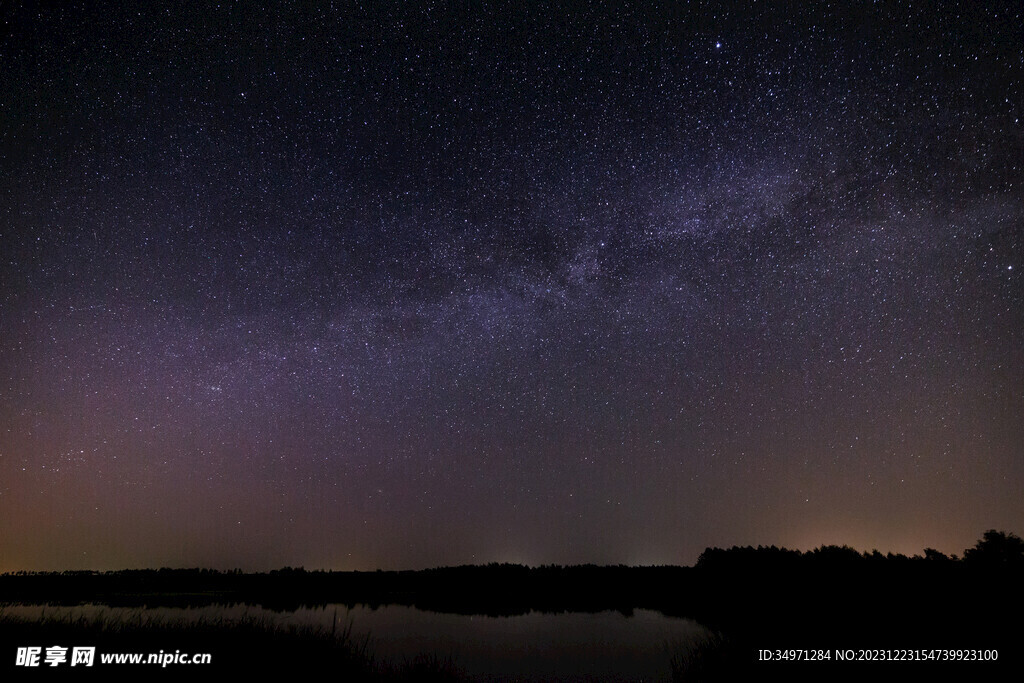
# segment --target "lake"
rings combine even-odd
[[[330,629],[337,619],[339,630],[350,624],[356,639],[368,638],[374,656],[400,662],[423,652],[451,658],[472,678],[491,681],[563,680],[568,681],[668,681],[671,673],[670,659],[705,639],[710,633],[694,620],[664,616],[659,612],[638,609],[627,615],[617,611],[548,613],[532,612],[522,615],[499,617],[432,612],[395,604],[377,607],[334,605],[283,612],[242,605],[189,608],[114,608],[97,605],[75,607],[8,606],[3,609],[8,614],[30,616],[65,614],[108,617],[117,621],[129,614],[184,621],[206,618],[236,619],[245,616],[264,618],[280,624],[318,624]]]

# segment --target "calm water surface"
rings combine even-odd
[[[162,608],[146,610],[87,605],[73,608],[30,606],[6,606],[6,613],[32,616],[70,613],[121,618],[127,613],[149,615],[160,619],[189,621],[201,618],[232,619],[246,616],[264,618],[280,624],[320,624],[330,629],[336,618],[339,630],[348,625],[357,639],[369,637],[371,651],[378,657],[400,661],[424,652],[453,657],[458,665],[475,678],[496,681],[557,679],[562,680],[609,680],[660,681],[669,680],[671,655],[684,651],[707,636],[709,632],[693,620],[669,617],[647,610],[636,610],[628,616],[616,611],[553,614],[536,612],[512,617],[471,616],[424,611],[411,607],[392,605],[377,607],[333,605],[281,613],[250,606],[213,606],[198,608]]]

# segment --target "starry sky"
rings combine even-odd
[[[395,569],[484,562],[691,564],[706,546],[850,544],[862,550],[963,552],[989,527],[1024,532],[1024,87],[1024,11],[1018,2],[954,3],[513,3],[123,3],[22,1],[0,5],[0,570],[153,567]]]

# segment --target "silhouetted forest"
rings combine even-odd
[[[926,548],[922,555],[883,554],[878,551],[860,552],[847,546],[824,546],[805,552],[772,546],[706,548],[694,567],[666,566],[527,566],[511,564],[470,565],[411,571],[326,571],[287,567],[264,573],[171,568],[112,571],[19,572],[0,574],[0,603],[72,605],[91,602],[119,606],[196,606],[217,603],[247,603],[279,610],[336,603],[376,605],[401,604],[428,610],[472,614],[509,615],[535,611],[587,611],[613,609],[651,608],[675,614],[720,607],[742,595],[751,603],[780,600],[798,603],[818,600],[807,593],[812,586],[829,593],[818,597],[839,606],[853,595],[868,598],[898,592],[904,601],[918,596],[928,602],[942,598],[923,590],[924,586],[943,585],[946,591],[977,589],[977,580],[990,587],[1021,578],[1024,567],[1024,541],[1014,534],[991,530],[960,558]],[[802,586],[800,593],[779,597],[779,586]],[[714,595],[711,586],[722,591]]]
[[[583,611],[653,609],[668,615],[693,618],[724,636],[716,653],[719,669],[750,664],[760,648],[969,648],[1000,649],[1001,666],[1020,660],[1024,600],[1024,541],[1015,535],[991,530],[958,558],[928,548],[916,556],[858,551],[846,546],[825,546],[805,552],[771,546],[708,548],[693,567],[563,566],[530,567],[507,564],[453,567],[416,571],[337,572],[286,568],[266,573],[224,572],[200,569],[167,569],[103,572],[15,573],[0,575],[0,603],[71,605],[85,603],[146,607],[246,603],[281,610],[335,603],[376,605],[401,604],[428,610],[468,614],[511,615],[537,611]]]

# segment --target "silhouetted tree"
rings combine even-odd
[[[989,565],[1024,566],[1024,540],[1012,533],[1001,532],[993,529],[984,532],[983,538],[978,541],[975,546],[964,551],[964,560],[969,562]]]
[[[924,559],[934,561],[949,561],[951,558],[940,551],[932,548],[925,548],[923,552],[924,552]]]

